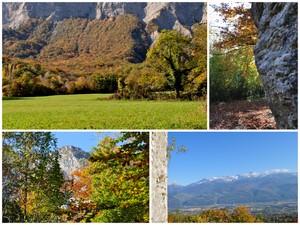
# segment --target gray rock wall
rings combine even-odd
[[[58,149],[60,155],[59,162],[62,171],[66,179],[70,179],[70,174],[77,170],[79,170],[84,168],[89,165],[88,164],[89,153],[84,151],[80,148],[69,145],[70,146],[64,146]]]
[[[151,135],[151,159],[150,157],[151,163],[151,203],[152,201],[151,207],[151,211],[150,219],[151,217],[151,222],[156,223],[163,223],[167,222],[168,210],[167,205],[168,207],[167,178],[168,161],[167,156],[167,132],[152,132]]]
[[[298,6],[296,2],[292,3],[286,3],[278,2],[276,3],[252,3],[252,10],[255,23],[259,31],[259,40],[254,49],[256,65],[259,73],[261,75],[266,93],[269,100],[269,104],[276,121],[277,127],[281,129],[297,129],[298,125],[298,110],[298,89],[297,85],[298,79],[297,77],[298,73],[297,69],[298,59],[298,45],[297,41],[298,37]]]
[[[110,17],[115,17],[122,14],[133,14],[143,21],[147,24],[151,21],[160,27],[160,29],[176,29],[179,23],[182,30],[184,26],[191,27],[195,21],[193,20],[201,21],[203,16],[204,7],[204,3],[200,2],[195,3],[191,2],[148,2],[150,3],[142,2],[89,2],[83,3],[71,2],[67,3],[61,2],[46,2],[42,3],[18,2],[12,3],[2,3],[2,12],[3,26],[15,29],[31,18],[35,18],[44,17],[58,21],[59,21],[65,18],[75,17],[79,17],[91,19],[104,19]]]
[[[9,27],[14,29],[19,27],[25,22],[32,18],[37,18],[42,17],[58,21],[62,20],[66,18],[75,17],[94,19],[96,16],[96,9],[97,3],[79,3],[47,2],[21,2],[12,2],[8,3],[2,3],[2,19],[4,27]]]

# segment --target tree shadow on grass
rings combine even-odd
[[[4,101],[9,100],[22,100],[26,98],[24,97],[2,97],[3,102]]]
[[[229,102],[216,104],[212,104],[210,107],[210,129],[276,129],[276,123],[274,118],[269,107],[266,99],[260,99],[256,100],[249,100]]]

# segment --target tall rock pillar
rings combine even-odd
[[[294,2],[277,2],[275,3],[252,3],[252,11],[255,23],[259,32],[259,40],[254,48],[255,58],[257,69],[262,78],[265,91],[269,100],[270,107],[275,118],[278,128],[283,129],[297,129],[298,125],[298,110],[298,92],[297,77],[298,73],[297,69],[298,59],[298,37],[297,33],[298,29],[298,3]]]
[[[151,215],[150,215],[152,223],[163,223],[167,222],[168,212],[167,187],[167,172],[168,168],[167,149],[167,132],[152,132],[151,135],[151,158],[150,156],[151,164],[151,207]]]

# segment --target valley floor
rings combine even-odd
[[[79,95],[65,95],[41,97],[3,98],[3,103],[2,107],[3,113],[3,129],[98,129],[206,129],[207,124],[206,109],[206,101],[142,101],[120,100],[106,100],[109,95],[97,94],[83,94]]]
[[[249,211],[254,217],[258,218],[263,222],[298,222],[298,202],[290,202],[275,202],[257,203],[243,204]],[[242,205],[238,204],[221,204],[219,205],[209,205],[201,207],[192,207],[180,209],[174,209],[169,211],[170,218],[172,219],[176,218],[178,220],[179,218],[183,222],[190,219],[194,217],[201,217],[203,212],[206,210],[215,210],[226,209],[230,211],[234,211],[234,210]],[[215,214],[209,213],[213,216]],[[214,219],[213,217],[209,219]],[[175,222],[180,222],[179,220]]]

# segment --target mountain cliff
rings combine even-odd
[[[220,177],[215,177],[207,179],[203,179],[195,183],[185,186],[175,185],[173,184],[168,186],[169,200],[169,208],[172,209],[187,207],[202,207],[223,204],[243,204],[265,202],[273,202],[290,201],[297,202],[297,198],[298,182],[297,173],[293,173],[286,171],[277,170],[275,171],[270,171],[263,173],[251,173],[243,175]]]
[[[103,19],[116,17],[123,14],[132,14],[147,24],[152,21],[162,29],[172,29],[177,22],[182,26],[192,26],[195,20],[200,21],[205,18],[202,22],[206,21],[206,16],[203,18],[203,13],[206,9],[206,5],[204,3],[158,2],[152,2],[148,3],[144,2],[111,2],[77,3],[51,2],[47,3],[15,2],[13,3],[3,3],[3,9],[2,18],[4,27],[9,27],[14,29],[20,27],[30,19],[42,17],[56,21],[60,21],[64,19],[73,17],[75,18],[98,19],[103,20]]]
[[[71,145],[67,146],[65,146],[58,149],[60,156],[59,163],[62,170],[66,179],[68,179],[71,173],[72,173],[77,170],[81,169],[87,166],[88,164],[89,153],[88,153],[77,147],[75,147]]]
[[[128,62],[137,63],[144,61],[148,50],[151,45],[158,37],[161,30],[166,29],[174,29],[191,38],[193,31],[193,25],[200,22],[206,24],[206,3],[182,3],[178,2],[170,3],[162,3],[158,2],[148,3],[105,2],[99,3],[66,3],[59,2],[49,3],[31,3],[27,2],[15,3],[3,3],[2,19],[3,23],[3,53],[10,57],[15,57],[25,59],[34,59],[51,66],[52,68],[64,66],[63,70],[68,71],[70,67],[73,73],[75,67],[81,73],[88,74],[94,72],[97,68],[108,67]],[[87,61],[89,65],[85,66]]]

